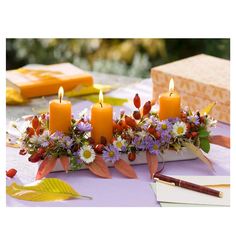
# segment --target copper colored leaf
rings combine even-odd
[[[230,138],[225,136],[219,135],[212,135],[214,136],[210,136],[209,139],[210,143],[218,145],[223,147],[230,148]]]
[[[114,164],[114,166],[120,173],[129,178],[137,178],[137,176],[134,170],[128,163],[121,159],[117,160]]]
[[[92,163],[86,165],[91,172],[100,177],[105,178],[111,178],[111,177],[108,167],[107,167],[105,162],[102,157],[101,157],[97,155],[95,159]]]
[[[150,177],[153,178],[153,176],[157,170],[158,168],[158,160],[157,155],[154,155],[147,151],[146,153],[146,157],[149,170],[150,173]]]
[[[69,157],[65,156],[61,156],[60,159],[61,164],[63,168],[66,172],[68,172],[70,163]]]
[[[54,168],[56,164],[57,159],[54,157],[46,157],[41,163],[38,170],[36,177],[36,180],[39,180],[48,175]]]

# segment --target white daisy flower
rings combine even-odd
[[[37,145],[40,145],[43,141],[41,137],[41,136],[34,135],[29,139],[30,143]]]
[[[143,139],[144,138],[147,136],[147,133],[143,130],[139,132],[137,132],[137,135]]]
[[[216,127],[217,122],[218,121],[208,116],[206,119],[206,123],[207,129],[208,131],[210,127]]]
[[[126,141],[120,137],[118,137],[117,140],[113,141],[113,145],[120,151],[122,151],[122,146],[123,148],[126,144]]]
[[[95,153],[92,147],[88,145],[83,146],[80,150],[79,155],[81,160],[82,160],[86,163],[88,164],[94,161],[95,157]]]
[[[183,136],[186,132],[186,124],[183,122],[176,122],[173,126],[172,133],[174,137]]]
[[[127,131],[127,133],[130,137],[134,137],[134,133],[132,129],[130,128],[128,128]]]

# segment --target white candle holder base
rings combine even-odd
[[[173,150],[166,150],[165,153],[158,157],[158,161],[161,162],[165,161],[166,162],[175,161],[188,160],[192,160],[197,158],[196,156],[185,148],[184,147],[181,151],[177,152]],[[121,154],[121,159],[125,160],[126,161],[131,165],[147,164],[146,157],[146,152],[139,152],[137,155],[135,160],[133,161],[129,161],[128,159],[128,155],[126,154]],[[57,172],[64,171],[64,170],[59,161],[57,161],[56,165],[52,172]],[[108,168],[109,167],[113,167],[113,164],[111,163],[107,163]],[[86,167],[82,167],[81,169],[87,169]]]

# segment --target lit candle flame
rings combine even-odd
[[[174,90],[174,81],[172,77],[169,83],[169,91],[171,94]]]
[[[62,98],[63,100],[64,90],[62,86],[61,85],[58,91],[58,96],[61,104],[61,102]]]
[[[99,102],[101,105],[102,107],[103,103],[103,95],[102,90],[100,90],[99,95]]]

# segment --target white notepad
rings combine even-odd
[[[214,187],[214,189],[218,190],[223,192],[223,198],[220,198],[201,193],[200,193],[179,187],[169,185],[163,183],[157,182],[152,184],[152,187],[156,194],[157,200],[159,202],[164,206],[175,206],[188,206],[184,204],[191,204],[192,206],[196,205],[213,206],[230,206],[230,187]],[[173,176],[173,177],[195,183],[201,185],[207,185],[230,184],[230,180],[228,176]]]

